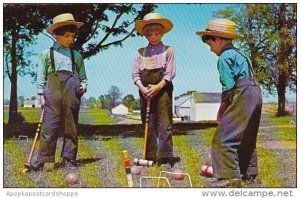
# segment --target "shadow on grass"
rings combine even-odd
[[[81,158],[83,159],[79,159],[74,162],[77,164],[77,168],[86,164],[89,164],[100,160],[103,158]],[[56,162],[58,163],[54,163],[54,166],[52,170],[49,171],[60,169],[58,168],[64,168],[64,163],[62,162]]]

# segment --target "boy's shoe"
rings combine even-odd
[[[179,162],[180,161],[180,157],[166,157],[158,159],[158,165],[170,164],[172,168],[174,165],[174,164]]]
[[[30,170],[35,171],[41,171],[43,168],[45,163],[42,162],[38,160],[36,161],[30,165]]]
[[[212,183],[210,187],[215,188],[237,188],[242,187],[242,183],[240,178],[234,178],[232,179],[219,179]]]
[[[243,183],[247,184],[251,184],[255,183],[260,184],[261,182],[261,181],[257,175],[243,175],[242,178],[241,177]]]
[[[74,169],[78,166],[77,165],[75,160],[71,160],[66,158],[63,158],[63,164],[65,168],[70,169]]]

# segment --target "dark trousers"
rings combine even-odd
[[[254,81],[250,79],[245,79],[236,82],[235,89],[231,98],[231,101],[228,107],[224,113],[216,130],[213,137],[211,154],[212,156],[212,164],[215,176],[218,178],[239,178],[243,175],[247,174],[252,175],[257,175],[258,171],[256,145],[257,135],[260,121],[262,104],[262,96],[260,88],[256,85]]]
[[[149,128],[146,154],[146,158],[149,159],[173,157],[172,127],[173,122],[172,117],[172,97],[173,87],[172,83],[168,83],[155,97],[151,99],[151,104],[149,122]],[[141,81],[146,88],[150,84],[158,84],[163,78],[163,68],[149,70],[145,69],[140,72]],[[145,125],[147,101],[140,92],[141,115],[142,121]]]
[[[151,100],[151,104],[149,122],[149,126],[146,156],[147,159],[151,159],[169,157],[173,157],[173,153],[172,130],[172,91],[161,91],[156,97]],[[145,124],[146,114],[146,109],[147,101],[141,95],[141,114],[143,123]]]
[[[77,127],[80,103],[80,93],[79,89],[80,85],[78,75],[74,74],[70,72],[62,72],[52,73],[48,77],[48,78],[44,92],[45,103],[44,110],[44,115],[41,132],[40,139],[40,143],[39,147],[38,158],[41,162],[55,162],[55,155],[57,140],[62,131],[64,136],[63,145],[62,149],[61,156],[62,157],[72,160],[76,159],[78,147]]]

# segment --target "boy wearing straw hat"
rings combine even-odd
[[[180,160],[179,158],[173,156],[172,127],[172,98],[173,86],[172,81],[175,75],[175,55],[172,47],[164,45],[160,39],[174,27],[171,21],[163,17],[158,13],[149,13],[141,20],[136,21],[135,26],[136,31],[146,37],[149,43],[148,46],[139,49],[136,55],[132,75],[133,80],[135,84],[139,89],[141,109],[141,117],[144,124],[146,119],[146,108],[147,100],[151,100],[151,106],[150,110],[148,139],[146,148],[146,159],[156,161],[160,164],[166,164],[168,163],[172,165]]]
[[[44,114],[41,131],[39,149],[36,161],[32,165],[32,170],[37,171],[42,169],[45,163],[51,163],[55,161],[55,157],[56,145],[61,130],[64,136],[61,155],[65,167],[70,168],[76,168],[75,162],[77,154],[78,146],[77,127],[81,96],[87,91],[87,80],[84,63],[82,55],[78,52],[70,49],[76,37],[78,30],[83,24],[82,22],[76,22],[72,14],[68,13],[57,15],[53,20],[53,24],[47,28],[47,32],[54,36],[56,40],[51,48],[43,51],[40,56],[40,62],[37,73],[37,92],[40,97],[40,101]]]
[[[195,32],[202,37],[202,41],[210,46],[212,52],[219,56],[217,67],[220,75],[220,81],[222,85],[222,95],[221,104],[217,116],[219,124],[213,136],[211,152],[213,170],[216,180],[211,187],[241,187],[241,180],[250,181],[254,181],[258,172],[256,146],[257,135],[260,121],[262,104],[262,95],[258,84],[255,79],[254,74],[250,60],[246,57],[236,48],[232,45],[232,40],[237,39],[243,39],[245,36],[236,34],[236,23],[230,20],[221,18],[209,21],[206,30]]]

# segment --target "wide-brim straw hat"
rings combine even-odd
[[[58,28],[64,26],[70,25],[74,25],[78,28],[79,28],[85,23],[75,21],[75,20],[72,14],[70,13],[63,13],[65,14],[61,14],[53,18],[53,24],[51,25],[47,28],[47,32],[51,34],[54,34],[53,31]]]
[[[145,35],[145,34],[144,30],[143,30],[146,25],[151,24],[155,24],[153,23],[159,24],[163,26],[163,34],[164,34],[170,31],[173,27],[173,23],[168,19],[164,18],[158,13],[148,13],[150,14],[146,14],[143,18],[143,20],[137,20],[135,24],[135,28],[137,32],[143,35]]]
[[[209,21],[207,27],[205,31],[198,31],[195,33],[201,36],[205,35],[216,36],[231,39],[243,39],[244,37],[244,35],[240,35],[236,33],[236,23],[228,19],[222,18],[217,18],[219,19],[214,19]]]

